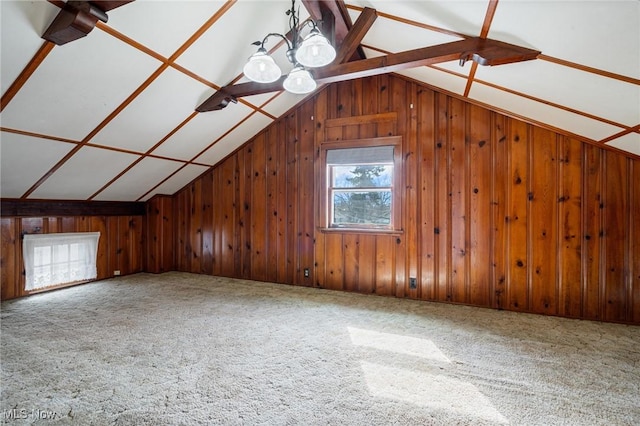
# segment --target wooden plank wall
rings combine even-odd
[[[174,197],[176,266],[177,270],[408,298],[448,302],[525,312],[640,324],[640,184],[640,162],[482,108],[395,76],[379,76],[330,85],[267,129]],[[317,158],[321,142],[392,135],[403,137],[404,186],[401,192],[403,232],[397,235],[350,232],[323,232],[315,226],[319,224]],[[409,288],[409,277],[416,277],[417,289]],[[304,268],[309,268],[310,277],[304,277]]]
[[[158,195],[150,199],[146,204],[146,214],[144,220],[145,249],[144,253],[146,266],[145,272],[158,273],[171,271],[175,269],[175,264],[173,230],[174,224],[173,197],[164,195]],[[204,245],[206,249],[210,245]],[[210,210],[211,206],[209,203],[208,207]]]
[[[98,280],[113,277],[114,270],[120,270],[121,275],[125,275],[144,271],[143,240],[143,232],[144,216],[58,216],[56,217],[0,217],[1,247],[0,259],[1,279],[0,296],[2,300],[10,299],[27,295],[24,291],[24,271],[22,255],[21,233],[88,232],[101,232],[97,256],[97,264]]]
[[[301,116],[313,116],[313,103],[308,102],[293,113],[284,117],[252,140],[225,161],[186,187],[174,196],[176,270],[216,275],[312,286],[313,276],[304,277],[304,269],[314,270],[314,218],[313,213],[314,195],[314,121],[308,120],[302,123]]]

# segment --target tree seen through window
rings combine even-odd
[[[344,226],[353,224],[385,226],[391,223],[392,192],[391,192],[393,168],[392,164],[361,164],[359,165],[340,165],[332,166],[333,208],[333,216],[332,221],[335,226]]]

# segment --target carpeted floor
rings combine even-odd
[[[2,303],[1,318],[1,422],[15,424],[143,425],[204,424],[243,425],[483,425],[640,425],[640,327],[582,321],[303,288],[172,272],[161,275],[142,274],[108,280]]]

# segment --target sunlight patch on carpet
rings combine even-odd
[[[431,340],[396,334],[386,333],[351,327],[347,327],[353,345],[364,347],[428,359],[449,364],[452,362],[438,348]]]
[[[467,382],[438,374],[392,367],[361,361],[361,365],[368,388],[372,396],[402,401],[436,410],[445,410],[460,415],[501,424],[510,423],[475,386]]]

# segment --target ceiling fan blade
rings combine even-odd
[[[313,71],[314,80],[319,84],[323,84],[395,72],[411,68],[455,60],[462,61],[473,60],[479,64],[488,66],[519,62],[536,59],[541,52],[496,40],[474,37],[458,41],[356,61],[330,65]],[[221,109],[228,104],[230,98],[235,98],[282,89],[283,76],[279,81],[271,84],[247,83],[227,86],[215,93],[201,105],[197,109],[198,113]]]
[[[135,0],[107,1],[79,1],[71,0],[66,2],[58,14],[42,36],[43,39],[50,41],[59,46],[86,36],[91,32],[99,19],[105,23],[109,20],[106,12],[131,2]]]

